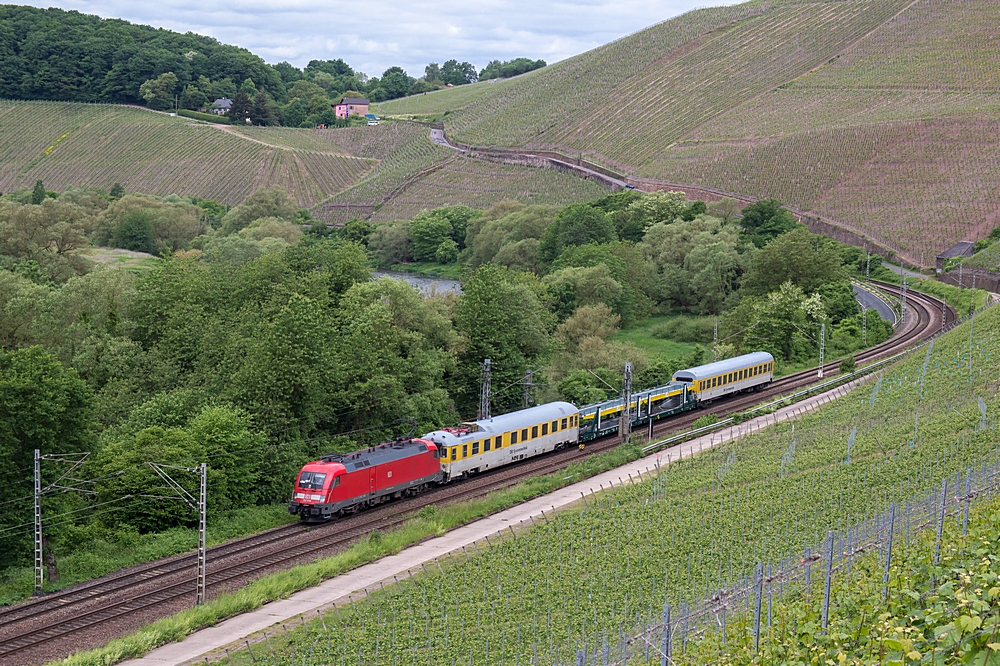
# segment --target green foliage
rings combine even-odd
[[[134,251],[156,254],[157,250],[151,213],[144,210],[132,210],[123,214],[115,225],[111,234],[110,241],[113,247],[121,248]]]
[[[493,382],[498,386],[507,387],[519,381],[527,369],[536,367],[548,349],[554,318],[543,305],[541,285],[535,275],[513,271],[493,264],[484,264],[478,268],[464,284],[455,317],[455,328],[466,338],[466,346],[459,358],[459,376],[455,391],[460,412],[468,413],[476,403],[481,362],[485,358],[491,358]],[[519,403],[520,393],[508,390],[496,393],[494,407],[499,413]]]
[[[123,186],[119,182],[115,182],[110,191],[109,195],[111,199],[116,200],[121,198],[125,195],[125,191]]]
[[[759,249],[773,239],[799,226],[791,212],[785,208],[781,202],[773,199],[764,199],[744,208],[741,224],[748,238]]]
[[[778,290],[761,297],[745,297],[736,308],[726,313],[720,324],[720,339],[729,339],[743,353],[753,350],[768,351],[776,357],[787,361],[811,358],[818,347],[819,326],[827,317],[821,298],[816,293],[808,297],[801,288],[788,281],[781,285]]]
[[[36,180],[31,197],[31,205],[38,205],[42,204],[46,197],[46,192],[42,180]]]
[[[481,71],[477,77],[481,80],[500,78],[508,78],[541,68],[546,66],[546,62],[540,59],[533,61],[527,58],[522,57],[506,61],[492,60]]]
[[[340,236],[347,241],[367,245],[368,239],[374,229],[373,225],[366,220],[354,219],[347,222],[341,229]]]
[[[658,338],[674,340],[679,342],[700,343],[711,343],[713,339],[714,318],[704,317],[699,318],[691,317],[673,317],[658,325],[653,331],[653,336]]]
[[[787,281],[800,287],[807,293],[814,293],[826,284],[844,280],[846,276],[837,246],[825,237],[810,233],[807,229],[801,227],[783,233],[754,254],[749,268],[742,282],[742,288],[749,294],[762,295],[773,291]]]
[[[172,72],[165,72],[155,78],[146,81],[139,87],[139,94],[148,107],[159,110],[174,109],[174,94],[178,85],[178,77]]]
[[[181,109],[177,112],[179,116],[216,124],[221,124],[226,125],[231,123],[227,116],[209,113],[203,113],[186,109]]]
[[[852,355],[844,358],[840,361],[839,366],[839,373],[848,373],[852,372],[857,368],[856,364],[855,357]]]
[[[597,244],[613,242],[617,238],[613,224],[605,213],[585,204],[573,204],[561,210],[554,221],[547,227],[539,245],[539,257],[544,262],[552,262],[569,246],[593,243]]]
[[[736,292],[749,260],[749,255],[741,252],[741,244],[738,231],[732,226],[724,225],[716,218],[702,216],[690,221],[677,221],[669,224],[661,222],[650,227],[638,247],[649,263],[650,273],[650,292],[656,300],[668,306],[680,307],[700,314],[719,313],[727,306],[732,295]]]
[[[30,486],[25,484],[27,470],[32,468],[35,448],[43,454],[66,453],[94,450],[93,393],[74,370],[65,368],[54,355],[37,346],[15,351],[0,351],[0,485],[17,498],[30,492]],[[0,539],[0,567],[27,560],[30,550],[31,536],[23,530],[16,530]],[[31,521],[30,504],[20,500],[14,503],[8,503],[0,517],[0,527],[16,526]]]
[[[516,202],[502,202],[493,206],[483,215],[470,221],[467,226],[465,242],[467,249],[466,260],[470,266],[475,267],[491,261],[520,270],[540,271],[537,254],[538,242],[559,211],[559,207],[544,205],[526,206]],[[532,258],[531,247],[535,250]]]
[[[713,425],[719,421],[718,415],[713,414],[706,414],[696,419],[692,424],[692,428],[695,429]]]
[[[452,226],[448,220],[428,213],[419,215],[409,223],[409,234],[412,239],[413,253],[414,260],[422,261],[435,260],[435,255],[439,247],[446,239],[451,241]]]
[[[224,217],[222,225],[222,233],[228,235],[247,227],[254,221],[263,218],[273,217],[288,220],[295,219],[296,208],[295,203],[284,189],[280,187],[273,187],[258,190],[240,205],[235,207]]]

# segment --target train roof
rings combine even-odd
[[[318,461],[309,464],[326,463],[338,463],[344,466],[348,473],[363,468],[386,463],[420,454],[428,451],[432,443],[418,438],[395,441],[385,443],[356,452],[343,454],[329,454],[322,456]]]
[[[679,371],[674,373],[673,379],[699,380],[757,365],[774,361],[773,356],[766,352],[753,352],[747,354]]]
[[[578,409],[570,403],[557,401],[497,416],[491,418],[468,423],[456,428],[441,429],[426,434],[421,437],[447,446],[478,439],[484,437],[503,433],[578,413]]]

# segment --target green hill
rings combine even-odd
[[[875,240],[913,262],[928,266],[936,253],[956,240],[982,238],[997,222],[999,71],[993,64],[998,30],[995,5],[987,0],[839,0],[835,2],[752,2],[732,7],[697,10],[547,68],[499,83],[488,83],[380,104],[382,114],[421,114],[443,118],[450,137],[470,144],[558,150],[609,165],[634,177],[704,186],[750,196],[775,197]]]

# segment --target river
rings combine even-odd
[[[435,292],[440,293],[450,292],[461,293],[461,289],[459,281],[454,279],[439,277],[428,277],[404,272],[386,271],[379,270],[372,273],[376,277],[389,277],[394,279],[403,280],[414,286],[424,294]]]

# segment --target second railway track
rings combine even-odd
[[[192,553],[144,564],[0,611],[0,664],[37,664],[97,645],[146,623],[194,604],[196,556]],[[414,498],[393,502],[374,510],[316,527],[293,523],[213,547],[208,552],[208,592],[211,597],[224,590],[237,588],[254,578],[338,552],[375,529],[384,531],[399,526],[415,511],[427,505],[477,498],[534,476],[554,472],[583,457],[614,448],[618,443],[616,436],[593,441],[583,450],[572,448],[484,474],[461,483],[440,487]],[[854,356],[861,363],[883,359],[930,337],[956,323],[955,313],[938,299],[908,291],[908,315],[889,340]],[[712,406],[712,411],[722,416],[742,411],[768,398],[772,399],[816,382],[816,367],[776,379],[767,389],[755,394],[733,396]],[[687,427],[702,414],[695,410],[661,422],[653,428],[656,435]],[[832,376],[838,373],[838,361],[824,364],[824,375]],[[883,291],[898,295],[898,286],[879,283]]]

